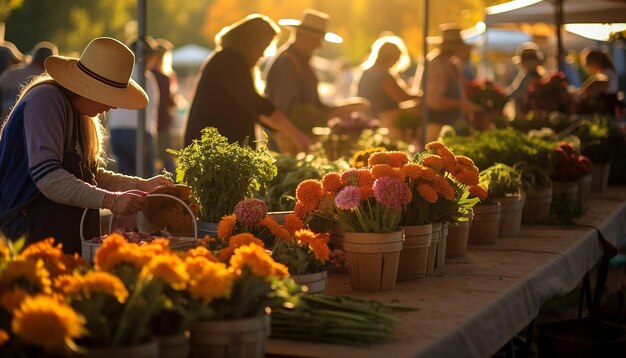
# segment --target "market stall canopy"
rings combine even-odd
[[[516,0],[486,8],[486,13],[484,22],[489,26],[507,23],[546,23],[555,24],[555,17],[554,0]],[[563,23],[620,23],[626,21],[626,0],[562,0],[563,12]]]

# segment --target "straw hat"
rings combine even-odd
[[[25,57],[25,56],[15,45],[15,44],[9,41],[0,41],[0,50],[5,52],[16,62],[20,62],[24,61]]]
[[[460,47],[472,47],[472,45],[465,43],[461,35],[461,29],[455,24],[443,24],[439,27],[442,34],[442,40],[440,46],[441,51],[451,51],[456,49]]]
[[[518,46],[517,51],[517,55],[513,56],[512,59],[513,63],[518,64],[525,62],[532,61],[543,62],[543,54],[539,51],[539,47],[535,43],[531,42],[525,42]]]
[[[45,67],[50,76],[61,85],[69,90],[94,101],[117,108],[136,109],[144,108],[148,102],[148,98],[145,92],[131,77],[134,64],[134,55],[124,44],[112,38],[102,37],[91,41],[85,49],[79,59],[60,56],[49,56],[45,62]]]
[[[298,31],[302,31],[324,37],[327,42],[336,43],[340,43],[344,41],[340,36],[334,33],[326,31],[329,15],[319,11],[311,9],[304,9],[301,15],[301,20],[293,19],[282,19],[277,22],[281,25],[294,27]]]

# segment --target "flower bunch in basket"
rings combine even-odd
[[[502,109],[508,100],[509,99],[506,95],[504,89],[491,81],[483,81],[475,80],[467,83],[465,87],[466,93],[469,100],[487,109]]]
[[[478,184],[478,169],[471,158],[461,155],[456,155],[447,148],[443,143],[435,141],[426,144],[425,151],[414,157],[413,162],[407,164],[402,168],[407,177],[407,182],[413,193],[413,200],[405,207],[403,217],[402,226],[422,225],[427,223],[454,222],[467,220],[468,212],[480,199],[484,199],[486,195],[485,189]]]
[[[59,355],[67,354],[77,349],[76,340],[86,335],[86,319],[61,296],[55,293],[54,284],[57,279],[74,271],[84,271],[87,267],[86,262],[76,255],[63,254],[61,244],[54,245],[53,239],[46,239],[23,249],[24,241],[9,242],[0,234],[0,357]]]
[[[582,177],[592,172],[592,163],[586,156],[578,154],[578,153],[571,144],[562,141],[554,150],[552,154],[554,169],[552,173],[552,179],[557,181],[566,182],[575,181]]]
[[[322,180],[306,180],[299,185],[296,191],[296,199],[295,214],[304,219],[314,216],[319,216],[338,224],[344,232],[391,232],[396,230],[400,221],[402,206],[411,201],[411,193],[408,187],[403,181],[403,173],[397,168],[388,165],[374,168],[349,169],[341,173],[327,173]],[[394,160],[403,161],[406,156],[403,152],[402,155],[393,155]]]
[[[267,210],[264,203],[257,199],[246,199],[237,204],[234,213],[223,217],[218,226],[218,244],[221,249],[220,258],[226,261],[238,247],[252,243],[270,249],[274,260],[286,266],[291,275],[297,275],[321,272],[325,269],[325,264],[329,259],[330,251],[328,247],[328,234],[318,234],[304,228],[304,222],[294,214],[287,215],[282,225],[278,224],[271,216],[267,216]]]

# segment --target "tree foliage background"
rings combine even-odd
[[[405,39],[413,57],[422,54],[422,24],[424,0],[193,0],[147,0],[147,28],[150,35],[169,39],[176,47],[192,43],[213,48],[213,37],[223,27],[253,12],[263,13],[276,20],[283,18],[298,18],[303,8],[314,8],[330,14],[329,30],[342,35],[346,40],[344,44],[328,46],[322,50],[329,57],[344,55],[353,62],[359,62],[367,55],[370,45],[382,31],[391,31]],[[23,51],[27,51],[40,41],[47,40],[56,43],[63,54],[77,54],[93,38],[99,36],[110,36],[126,41],[136,36],[137,0],[0,0],[0,21],[6,20],[6,39],[13,42]],[[430,0],[430,22],[429,35],[438,35],[438,24],[454,22],[464,27],[472,26],[483,18],[483,7],[505,1],[491,0],[460,0],[438,1]],[[285,30],[283,41],[290,31]]]

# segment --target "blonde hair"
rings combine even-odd
[[[383,60],[395,53],[394,52],[399,51],[400,55],[398,60],[391,68],[392,71],[397,72],[404,70],[410,65],[410,58],[408,54],[408,50],[403,40],[399,37],[395,35],[386,35],[381,37],[374,42],[368,59],[362,64],[362,68],[365,69],[371,68],[376,62]]]
[[[277,40],[280,30],[277,24],[267,16],[259,14],[252,14],[230,25],[223,28],[215,37],[216,45],[225,48],[235,49],[245,57],[249,62],[251,67],[255,65],[258,59],[258,50],[266,48],[274,44]]]
[[[82,134],[84,141],[84,151],[83,156],[86,163],[90,168],[94,168],[101,164],[105,163],[106,158],[103,147],[103,144],[106,131],[98,118],[81,115],[81,120]],[[0,134],[1,135],[4,128],[13,111],[18,105],[24,96],[31,90],[37,86],[44,84],[51,84],[60,87],[71,102],[73,98],[81,96],[78,94],[70,91],[59,84],[46,72],[45,72],[30,81],[21,89],[16,102],[9,114],[4,120]]]

